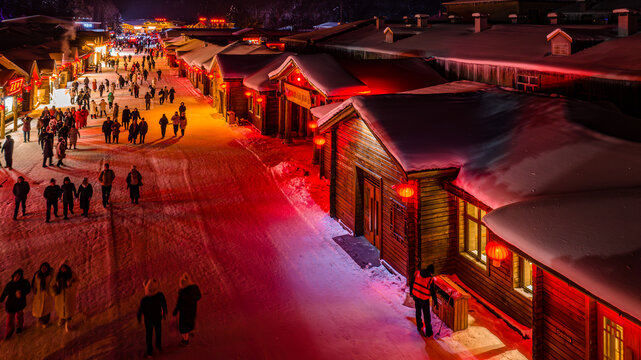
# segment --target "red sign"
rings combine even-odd
[[[10,81],[6,87],[5,96],[11,96],[21,92],[24,81],[24,78],[18,78]]]

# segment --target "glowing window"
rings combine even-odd
[[[486,263],[486,257],[485,248],[487,241],[487,236],[488,232],[486,227],[481,223],[482,219],[486,212],[476,206],[461,200],[460,201],[464,203],[464,212],[460,215],[464,228],[464,252],[471,256],[476,260],[484,264]]]
[[[624,360],[623,335],[623,327],[606,317],[603,317],[603,360]]]

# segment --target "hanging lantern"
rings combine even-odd
[[[41,81],[37,81],[36,84],[37,87],[39,87],[43,84],[42,83]]]
[[[501,244],[491,239],[486,245],[485,251],[487,255],[492,261],[492,265],[496,267],[500,267],[501,261],[507,258],[509,254],[509,252],[507,248]]]
[[[246,97],[250,97],[251,96],[251,92],[249,91],[247,91],[244,93]]]
[[[18,97],[17,99],[18,103],[19,103],[23,102],[23,98],[22,97]]]
[[[395,189],[398,195],[404,200],[406,200],[414,196],[415,192],[414,186],[410,184],[404,183],[406,184],[401,184],[396,186]]]
[[[262,103],[263,102],[263,98],[262,97],[258,97],[256,101],[259,103]]]
[[[326,142],[326,140],[324,136],[320,135],[316,135],[313,139],[314,144],[318,147],[316,148],[321,148]]]
[[[0,104],[0,111],[4,111],[5,109],[5,105],[4,104]]]
[[[226,89],[227,85],[228,84],[224,83],[219,86],[223,89]]]
[[[213,79],[214,76],[211,74],[209,74],[208,77],[209,79]]]
[[[25,88],[26,92],[30,92],[32,90],[32,86],[31,85],[27,85]]]
[[[317,122],[312,120],[308,123],[308,127],[312,130],[314,130],[318,128],[318,124]]]

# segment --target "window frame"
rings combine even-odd
[[[514,284],[514,288],[518,290],[523,292],[526,296],[532,296],[534,291],[533,287],[534,281],[534,266],[533,262],[521,256],[515,254],[513,261],[515,262]],[[527,264],[530,266],[529,279],[530,280],[529,285],[525,283],[525,272]]]
[[[515,89],[526,92],[533,92],[537,91],[540,87],[540,76],[538,75],[516,74],[515,83]]]
[[[248,110],[250,113],[254,113],[254,96],[253,92],[252,92],[248,99]]]
[[[485,232],[485,246],[489,238],[489,231],[486,226],[482,222],[482,218],[487,212],[480,207],[462,199],[458,199],[464,203],[462,216],[463,218],[463,223],[464,227],[463,232],[464,239],[463,240],[463,253],[478,263],[487,266],[487,255],[483,258],[484,249],[483,242],[483,228]],[[477,241],[476,245],[477,249],[476,255],[472,250],[469,249],[470,238],[469,240],[469,221],[474,222],[477,226]],[[468,206],[472,206],[476,208],[477,213],[477,217],[471,216],[468,212]]]

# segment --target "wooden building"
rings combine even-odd
[[[536,23],[545,23],[547,14],[567,5],[574,3],[576,1],[568,0],[471,0],[454,0],[445,2],[442,4],[447,10],[447,14],[460,16],[463,21],[471,21],[473,13],[484,13],[490,15],[490,20],[496,22],[508,22],[510,14],[519,14],[525,16],[529,22]]]
[[[446,84],[402,94],[352,97],[319,119],[319,130],[326,141],[322,148],[321,175],[330,180],[330,214],[358,235],[362,235],[379,249],[381,258],[406,276],[422,266],[434,264],[438,273],[456,274],[462,285],[524,336],[533,336],[534,359],[624,359],[623,353],[638,355],[639,328],[635,326],[641,314],[636,310],[611,323],[602,317],[596,322],[599,311],[611,320],[613,315],[630,309],[615,302],[616,296],[573,280],[563,258],[546,259],[547,250],[534,238],[530,238],[531,247],[509,245],[516,232],[498,227],[501,237],[493,231],[495,223],[486,224],[485,217],[496,209],[532,199],[571,191],[586,192],[609,188],[624,188],[641,185],[641,170],[641,144],[607,137],[595,132],[594,118],[611,118],[612,130],[597,125],[599,131],[614,136],[622,135],[616,127],[631,121],[629,117],[595,105],[572,100],[520,94],[463,82]],[[620,337],[618,325],[627,329],[630,341]],[[604,348],[597,348],[598,336],[609,339]],[[561,237],[556,237],[557,246],[571,252]],[[533,228],[546,228],[532,216]],[[641,142],[641,136],[629,135],[628,140]],[[630,265],[636,270],[641,264],[638,258]],[[623,350],[625,345],[631,349],[612,352],[611,345]],[[555,219],[564,221],[557,213]]]

